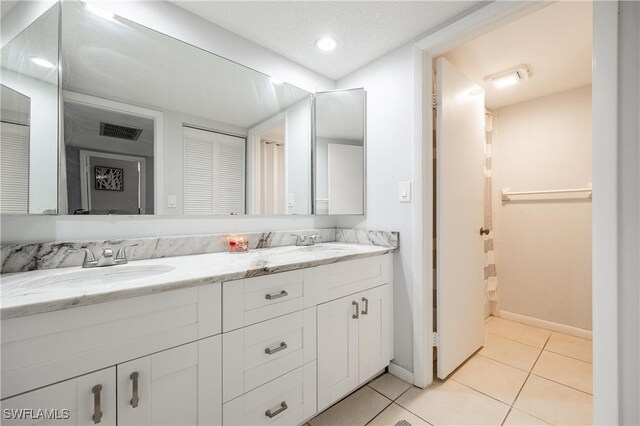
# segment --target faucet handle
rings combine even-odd
[[[128,260],[126,256],[126,248],[128,247],[132,247],[135,245],[126,245],[120,248],[119,248],[116,254],[115,261],[118,264],[124,264],[128,263]]]
[[[321,239],[320,238],[318,233],[315,233],[308,236],[308,238],[314,242],[317,240]]]
[[[305,239],[306,238],[298,234],[291,233],[290,235],[296,237],[296,245],[297,245],[304,241]]]
[[[83,268],[87,268],[97,266],[98,261],[96,259],[94,253],[90,250],[86,248],[82,248],[78,249],[73,249],[68,251],[73,252],[80,252],[84,251],[84,259],[82,265]]]

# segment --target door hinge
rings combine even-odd
[[[437,332],[434,332],[432,336],[433,336],[432,343],[434,348],[439,346],[439,336]]]
[[[437,94],[435,93],[433,93],[432,96],[432,107],[434,108],[440,105],[439,104],[437,97]]]

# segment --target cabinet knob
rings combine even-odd
[[[130,378],[132,381],[132,398],[130,401],[131,406],[134,408],[138,407],[139,402],[138,387],[138,382],[139,374],[138,372],[135,372],[131,373]]]
[[[101,396],[102,384],[97,385],[93,386],[92,391],[94,398],[94,413],[92,417],[94,424],[100,423],[102,418],[101,403]]]

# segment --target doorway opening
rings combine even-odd
[[[546,397],[573,391],[589,400],[588,411],[581,407],[586,423],[591,421],[592,378],[591,356],[592,304],[591,223],[592,75],[592,4],[559,2],[531,12],[507,24],[457,46],[433,59],[434,131],[434,299],[434,375],[442,379],[451,378],[515,407],[527,404],[519,399],[530,394],[535,386],[545,388]],[[494,362],[515,370],[519,378],[506,395],[491,395],[491,380],[475,382],[473,368],[503,370]],[[512,346],[536,354],[532,363],[520,364],[501,350]],[[571,423],[566,419],[553,418],[552,410],[526,413],[551,423]],[[560,412],[571,413],[571,408],[560,408]],[[541,336],[529,341],[529,335]]]

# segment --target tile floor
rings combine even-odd
[[[384,374],[314,418],[306,426],[392,426],[403,420],[414,426],[429,425],[587,425],[592,423],[592,374],[591,341],[491,316],[485,326],[485,346],[460,367],[446,381],[437,381],[427,389],[416,388],[389,374]]]

